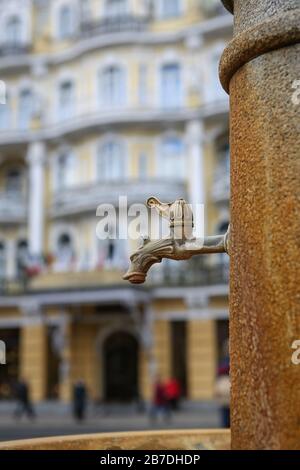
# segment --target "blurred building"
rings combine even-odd
[[[205,204],[206,234],[214,234],[226,231],[229,215],[228,99],[219,84],[217,68],[220,55],[231,36],[232,20],[217,0],[0,0],[0,79],[6,83],[6,103],[0,106],[0,339],[6,341],[8,365],[1,367],[1,397],[9,397],[10,387],[19,374],[30,382],[35,401],[53,398],[69,401],[74,380],[84,378],[93,398],[103,400],[130,400],[138,397],[149,398],[154,374],[159,373],[162,377],[175,376],[180,380],[186,397],[192,400],[210,399],[213,395],[215,373],[223,342],[228,334],[228,266],[226,257],[217,255],[179,263],[165,262],[152,272],[145,286],[135,288],[120,279],[135,244],[123,241],[99,241],[96,236],[96,207],[103,202],[117,204],[119,195],[126,195],[129,203],[144,202],[151,194],[168,203],[179,197]]]

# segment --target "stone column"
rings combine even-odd
[[[59,399],[66,402],[70,402],[72,397],[72,380],[71,373],[72,351],[71,343],[72,335],[72,327],[71,322],[68,316],[64,313],[60,327],[61,343],[60,360],[59,379]]]
[[[42,312],[39,306],[34,302],[28,302],[22,306],[22,312],[26,320],[21,328],[20,349],[20,356],[21,360],[20,369],[20,376],[24,378],[29,384],[32,398],[35,401],[40,401],[46,399],[47,387],[47,376],[48,372],[47,365],[47,326],[44,321]]]
[[[192,400],[207,400],[212,399],[214,395],[214,391],[216,372],[216,365],[217,361],[216,354],[216,335],[215,320],[211,319],[199,319],[195,320],[189,320],[187,323],[187,332],[188,336],[187,347],[188,379],[188,398]]]
[[[29,147],[27,157],[27,161],[29,165],[29,246],[29,250],[31,254],[38,257],[43,253],[44,230],[44,198],[45,180],[44,169],[46,154],[45,144],[42,142],[32,142]]]
[[[299,106],[293,98],[295,80],[299,80],[300,24],[299,0],[271,1],[224,0],[224,4],[235,13],[234,38],[227,47],[221,60],[220,73],[223,86],[230,94],[231,172],[231,227],[230,250],[231,267],[230,282],[230,333],[232,396],[232,449],[300,449],[300,366],[292,363],[292,343],[300,338],[300,262],[299,225],[300,203],[299,134]]]

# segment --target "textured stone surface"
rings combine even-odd
[[[230,430],[216,430],[182,431],[178,431],[163,431],[120,433],[108,433],[77,436],[61,437],[6,442],[0,443],[0,450],[201,450],[230,450]]]
[[[246,29],[270,19],[275,15],[283,15],[281,13],[296,10],[299,6],[299,0],[223,0],[223,3],[229,11],[234,12],[234,33],[235,35]]]
[[[241,67],[253,59],[259,56],[276,49],[295,44],[300,41],[300,7],[296,14],[296,10],[283,12],[260,24],[250,27],[236,35],[234,39],[229,44],[223,54],[220,65],[220,79],[224,89],[229,92],[229,84],[232,77]]]
[[[300,161],[299,120],[300,106],[292,102],[292,83],[300,78],[299,58],[300,44],[281,47],[280,42],[275,50],[263,54],[244,64],[233,76],[230,83],[231,123],[231,239],[230,334],[232,393],[232,449],[300,449],[300,367],[291,363],[293,341],[300,338]],[[259,2],[234,0],[235,34],[263,22],[266,18],[281,15],[283,11],[294,10],[300,2],[292,0],[277,1],[263,0]],[[259,26],[256,31],[258,38],[261,30]]]

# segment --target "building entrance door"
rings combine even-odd
[[[104,397],[106,401],[130,401],[138,397],[138,344],[136,339],[131,334],[124,332],[116,332],[107,338],[104,344]]]

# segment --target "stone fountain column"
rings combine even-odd
[[[234,37],[225,50],[220,65],[220,76],[223,86],[230,94],[231,172],[231,230],[230,253],[231,264],[230,299],[231,372],[232,386],[232,449],[300,449],[300,366],[292,363],[292,343],[300,338],[300,145],[299,137],[300,119],[299,67],[300,9],[299,0],[223,0],[224,5],[234,14]]]

